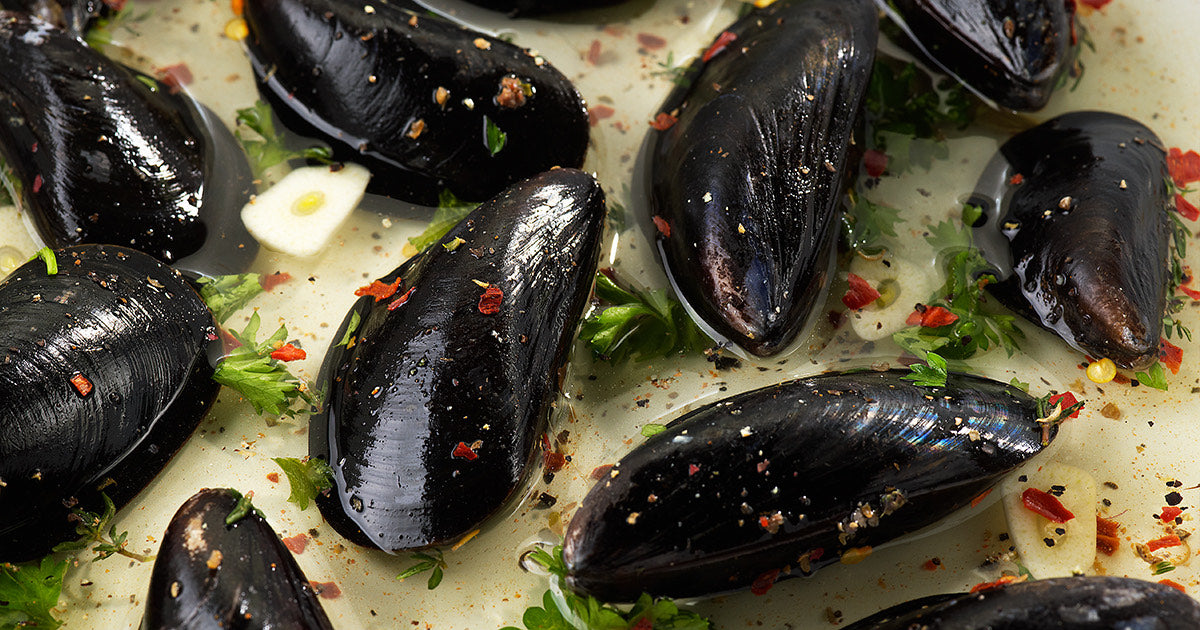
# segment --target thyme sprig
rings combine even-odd
[[[58,544],[53,548],[54,552],[83,550],[89,547],[96,556],[92,559],[93,563],[116,555],[120,555],[142,563],[154,560],[154,555],[145,555],[130,551],[127,547],[128,530],[118,533],[112,522],[115,518],[116,512],[115,504],[107,494],[102,492],[101,497],[105,505],[103,512],[99,515],[76,506],[72,509],[69,518],[77,523],[75,529],[80,538],[76,540]]]

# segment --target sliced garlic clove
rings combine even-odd
[[[242,219],[248,231],[266,248],[294,256],[305,257],[319,253],[361,200],[371,175],[367,169],[357,164],[347,163],[331,166],[314,166],[295,169],[269,189],[253,198],[242,210]]]
[[[1011,538],[1020,556],[1019,562],[1037,579],[1069,576],[1073,574],[1091,572],[1096,555],[1096,511],[1097,491],[1095,479],[1082,469],[1060,463],[1049,463],[1017,471],[1001,485],[1002,499]],[[1074,517],[1065,523],[1056,523],[1024,506],[1021,496],[1028,487],[1052,493]]]

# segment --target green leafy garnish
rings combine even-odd
[[[33,627],[52,630],[62,625],[53,615],[52,610],[57,604],[60,595],[67,566],[66,560],[55,561],[52,556],[45,556],[39,564],[17,565],[0,562],[0,629]]]
[[[1020,381],[1017,377],[1013,377],[1009,384],[1016,388],[1028,393],[1030,385],[1028,382],[1024,382]]]
[[[551,574],[551,580],[556,582],[557,589],[548,590],[544,593],[541,606],[532,606],[525,611],[521,621],[527,630],[621,630],[639,628],[682,630],[706,630],[711,627],[710,622],[694,612],[680,610],[674,602],[666,599],[655,599],[644,592],[628,611],[601,602],[590,596],[576,595],[565,587],[566,568],[561,556],[562,546],[556,546],[551,553],[541,548],[534,550],[528,557],[542,566]],[[522,630],[510,626],[501,630]]]
[[[669,51],[665,60],[657,63],[658,69],[651,72],[650,75],[656,77],[666,78],[674,84],[680,86],[687,85],[690,81],[687,71],[688,65],[676,65],[673,55],[673,51]]]
[[[1176,335],[1192,340],[1191,331],[1174,316],[1183,309],[1188,300],[1176,294],[1184,279],[1184,260],[1186,256],[1188,239],[1192,236],[1192,232],[1187,226],[1178,212],[1167,210],[1171,220],[1171,243],[1170,276],[1168,282],[1166,313],[1163,318],[1163,326],[1168,340]],[[1165,180],[1169,194],[1173,197],[1184,192],[1174,182],[1169,176]]]
[[[115,518],[116,510],[114,503],[106,493],[100,493],[105,506],[103,514],[96,514],[75,506],[68,517],[76,522],[75,531],[81,537],[76,540],[58,544],[52,550],[56,552],[82,550],[93,544],[92,550],[97,555],[91,560],[94,562],[106,559],[116,554],[141,562],[152,561],[154,557],[136,553],[127,549],[127,531],[118,534],[112,522]]]
[[[1157,361],[1151,365],[1147,372],[1137,372],[1135,376],[1141,385],[1164,391],[1168,391],[1168,384],[1166,378],[1166,373],[1160,361]]]
[[[1058,424],[1080,410],[1085,406],[1086,401],[1077,401],[1065,408],[1062,407],[1062,400],[1052,403],[1050,399],[1057,395],[1053,393],[1049,393],[1037,399],[1037,411],[1039,422],[1046,422],[1054,424]]]
[[[597,357],[615,362],[622,362],[629,359],[642,360],[701,350],[711,343],[703,332],[693,322],[679,302],[667,296],[665,289],[643,292],[624,289],[605,273],[597,273],[595,293],[597,298],[611,305],[591,314],[582,324],[580,336]]]
[[[263,291],[260,281],[260,274],[254,273],[218,276],[214,278],[203,277],[198,280],[200,287],[200,295],[218,323],[223,323],[235,312],[243,307],[252,299]]]
[[[271,167],[290,159],[301,158],[327,164],[332,162],[332,151],[326,147],[310,147],[299,152],[290,150],[285,147],[281,135],[275,130],[270,107],[262,101],[257,101],[253,107],[237,110],[236,122],[239,128],[234,131],[246,153],[256,178],[261,178],[264,172]],[[257,139],[243,134],[241,127],[245,127],[257,135]]]
[[[902,379],[913,381],[916,385],[928,387],[945,387],[948,374],[946,359],[933,352],[927,352],[924,356],[925,363],[915,363],[910,366],[910,374],[903,376]]]
[[[351,320],[342,338],[337,345],[348,348],[351,341],[360,324],[361,316],[357,310],[353,310],[351,313]]]
[[[427,571],[431,571],[427,584],[429,590],[435,589],[442,581],[444,575],[443,571],[447,566],[441,550],[434,548],[429,553],[419,552],[409,556],[417,562],[398,575],[395,579],[402,580]]]
[[[483,118],[484,122],[484,136],[485,144],[489,151],[491,156],[495,156],[498,153],[505,147],[507,140],[507,134],[500,129],[486,114]]]
[[[651,437],[665,431],[666,429],[665,425],[652,423],[648,423],[641,428],[640,433],[645,437]]]
[[[240,392],[254,407],[256,413],[294,416],[295,412],[289,408],[298,397],[311,405],[314,401],[303,389],[303,383],[289,372],[284,363],[270,357],[277,343],[283,344],[287,337],[286,327],[281,325],[275,333],[261,343],[255,341],[261,321],[256,311],[241,334],[230,330],[231,335],[243,345],[234,349],[217,366],[213,379]]]
[[[135,35],[139,34],[134,25],[147,20],[153,13],[153,9],[147,9],[140,13],[134,13],[131,6],[126,6],[120,10],[109,14],[109,16],[96,19],[84,34],[84,40],[90,47],[95,48],[113,43],[114,33],[117,29],[121,28]]]
[[[253,492],[249,492],[244,495],[234,490],[229,490],[236,498],[236,503],[233,509],[229,513],[224,520],[225,525],[232,525],[243,519],[251,513],[257,514],[260,518],[264,515],[252,504]]]
[[[944,142],[944,127],[964,128],[973,120],[975,105],[964,88],[953,80],[945,79],[938,83],[935,89],[927,75],[923,74],[912,62],[898,68],[889,62],[877,61],[869,83],[866,99],[869,129],[868,147],[886,151],[894,160],[892,167],[902,171],[909,162],[916,163],[927,169],[931,167],[931,159],[949,157]],[[933,140],[933,143],[919,143],[912,140]]]
[[[468,215],[478,205],[459,200],[450,190],[443,190],[439,196],[438,206],[431,219],[429,227],[419,235],[408,239],[410,243],[418,250],[423,250],[439,240]]]
[[[327,492],[332,489],[334,474],[332,469],[323,459],[306,457],[300,458],[271,458],[283,470],[289,482],[291,490],[288,501],[296,504],[303,512],[308,506],[310,501],[314,500],[319,493]]]
[[[1162,561],[1152,565],[1152,575],[1161,575],[1177,569],[1175,565],[1168,561]]]
[[[40,258],[45,263],[47,275],[52,276],[58,274],[58,265],[54,250],[47,246],[40,249],[30,258],[30,261]]]
[[[883,205],[874,203],[861,195],[851,195],[855,199],[853,208],[842,216],[843,233],[850,248],[863,254],[872,255],[880,253],[884,248],[878,243],[883,236],[896,237],[895,224],[904,220],[899,217],[899,210]]]
[[[443,248],[448,251],[454,251],[463,244],[467,242],[460,237],[456,237],[448,242],[442,244]]]

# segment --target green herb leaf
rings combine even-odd
[[[858,194],[853,208],[843,216],[843,233],[850,248],[865,254],[876,254],[884,250],[879,242],[883,236],[896,237],[895,224],[904,220],[899,217],[899,210],[873,202]]]
[[[1010,381],[1010,385],[1027,393],[1028,393],[1030,385],[1029,383],[1020,381],[1017,377],[1013,377]]]
[[[410,556],[416,563],[397,575],[396,579],[400,581],[427,571],[432,572],[427,582],[427,588],[432,591],[442,582],[444,575],[443,571],[447,566],[441,550],[434,548],[428,553],[415,553]]]
[[[235,135],[243,146],[256,178],[261,178],[267,169],[290,159],[301,158],[328,164],[332,162],[332,151],[326,147],[311,147],[299,152],[287,149],[284,145],[282,136],[275,130],[270,106],[260,100],[254,106],[237,110]],[[258,137],[243,134],[242,126],[251,131]]]
[[[507,134],[500,129],[486,114],[483,118],[484,124],[484,135],[485,145],[488,149],[492,157],[498,153],[505,147],[507,140]]]
[[[236,498],[236,504],[226,517],[224,521],[227,526],[232,525],[241,520],[251,513],[255,513],[262,517],[261,512],[252,504],[253,492],[249,492],[244,495],[234,490],[230,490]]]
[[[45,264],[47,276],[57,275],[58,271],[58,265],[54,250],[47,246],[40,249],[30,258],[30,261],[40,258]]]
[[[652,423],[648,423],[641,428],[640,433],[646,437],[651,437],[665,431],[666,429],[665,425]]]
[[[909,164],[917,164],[927,169],[931,167],[933,158],[944,159],[949,156],[944,141],[944,127],[964,128],[974,119],[975,103],[963,87],[952,80],[944,80],[934,85],[931,78],[922,72],[912,62],[901,66],[881,60],[876,62],[869,84],[866,99],[867,122],[869,128],[868,147],[886,151],[894,161],[888,165],[897,170],[905,170]]]
[[[668,51],[666,59],[657,63],[658,69],[650,73],[651,76],[668,79],[673,85],[682,86],[688,85],[691,81],[688,71],[688,66],[684,65],[676,65],[673,55],[673,51]]]
[[[632,359],[638,361],[701,350],[712,342],[693,322],[680,303],[668,297],[664,290],[641,292],[622,287],[604,273],[597,273],[595,294],[597,298],[612,305],[593,312],[582,324],[580,336],[597,357],[617,363]]]
[[[110,14],[106,17],[97,18],[87,30],[84,35],[85,42],[92,48],[96,48],[113,43],[115,31],[119,28],[136,35],[140,33],[134,28],[138,23],[143,22],[153,14],[153,9],[148,9],[140,13],[134,13],[131,5],[127,5],[120,10]]]
[[[902,377],[906,380],[913,381],[916,385],[928,387],[945,387],[948,374],[946,359],[933,352],[928,352],[925,356],[925,363],[915,363],[910,366],[911,373]]]
[[[1137,372],[1135,375],[1140,384],[1156,389],[1167,391],[1168,387],[1165,370],[1160,362],[1156,361],[1148,370],[1148,372]]]
[[[429,227],[419,235],[408,239],[411,244],[418,250],[423,250],[438,241],[467,216],[478,205],[461,201],[450,190],[443,190],[439,197],[438,207],[431,219]]]
[[[300,458],[271,458],[275,463],[283,470],[289,482],[291,490],[288,501],[294,503],[303,511],[308,507],[310,501],[314,500],[318,494],[331,490],[333,486],[334,476],[333,470],[323,459],[306,457]]]
[[[353,336],[360,324],[361,316],[357,310],[353,310],[351,313],[351,320],[342,338],[337,345],[348,348]]]
[[[1162,561],[1152,565],[1152,574],[1158,576],[1167,573],[1176,569],[1175,565],[1168,561]]]
[[[55,561],[52,556],[46,556],[37,564],[14,565],[0,562],[0,628],[17,628],[34,627],[54,630],[62,625],[53,615],[51,610],[57,605],[67,567],[66,560]]]
[[[214,316],[218,323],[224,323],[232,314],[246,305],[253,298],[264,291],[260,283],[260,274],[254,273],[235,275],[226,275],[213,278],[201,278],[197,281],[200,286],[200,295]]]
[[[246,327],[241,333],[229,331],[242,345],[232,350],[217,366],[213,378],[217,382],[235,389],[250,401],[257,413],[294,416],[296,412],[289,408],[297,398],[313,405],[314,399],[302,390],[303,383],[289,372],[285,364],[270,357],[276,342],[282,343],[287,337],[286,327],[282,326],[269,338],[259,344],[256,339],[260,322],[259,315],[255,311]]]
[[[76,540],[60,543],[53,548],[54,552],[82,550],[93,544],[92,551],[97,555],[91,560],[95,562],[106,559],[114,555],[121,555],[139,562],[153,561],[154,556],[148,556],[129,551],[126,547],[127,532],[118,533],[112,523],[116,515],[115,505],[107,493],[100,492],[105,506],[102,514],[96,514],[75,506],[68,517],[76,523],[75,531],[81,537]]]
[[[452,240],[448,242],[442,244],[443,248],[448,251],[455,251],[459,247],[466,242],[465,240],[460,237],[457,237]]]

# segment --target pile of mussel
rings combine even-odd
[[[402,4],[356,0],[244,0],[245,46],[261,94],[287,128],[330,145],[334,160],[359,162],[372,170],[371,192],[429,205],[444,191],[481,204],[445,235],[380,279],[350,308],[325,354],[317,385],[324,398],[308,419],[309,455],[330,464],[332,488],[315,499],[324,519],[349,542],[390,553],[459,544],[517,501],[537,464],[580,318],[588,307],[605,225],[606,199],[595,177],[580,170],[589,144],[588,106],[567,78],[536,53]],[[0,119],[3,180],[49,250],[0,282],[0,563],[33,560],[74,537],[79,512],[124,507],[165,468],[216,400],[221,331],[197,291],[197,280],[246,271],[259,250],[238,215],[257,189],[246,155],[224,123],[189,94],[107,58],[79,37],[105,4],[2,1]],[[664,269],[689,312],[720,345],[760,358],[782,356],[812,327],[836,274],[839,222],[862,155],[861,133],[883,12],[903,46],[1002,109],[1039,110],[1076,61],[1074,3],[1048,0],[776,0],[726,28],[667,97],[648,144],[651,216]],[[1057,433],[1036,399],[1015,386],[952,371],[943,385],[914,384],[906,371],[884,369],[811,376],[732,396],[693,410],[620,459],[583,500],[565,532],[563,582],[575,591],[622,603],[650,595],[689,598],[752,588],[856,558],[972,505],[1003,477],[1043,451]],[[1002,145],[972,197],[985,211],[972,229],[998,281],[987,287],[1000,302],[1090,355],[1136,370],[1157,361],[1170,280],[1169,180],[1163,143],[1142,123],[1106,112],[1073,112],[1021,132]],[[162,539],[143,627],[332,627],[302,572],[246,496],[205,488],[182,505]],[[1067,607],[1089,613],[1055,627],[1096,628],[1149,616],[1188,628],[1200,623],[1197,605],[1172,590],[1123,579],[1078,578],[926,600],[861,621],[855,628],[982,627],[1019,609],[1039,620]],[[516,15],[556,10],[562,2],[477,2]]]

